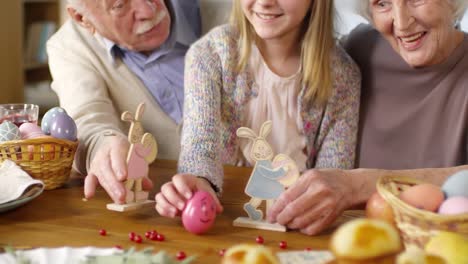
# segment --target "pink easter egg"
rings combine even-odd
[[[440,207],[438,211],[441,214],[448,215],[463,214],[467,214],[468,212],[468,199],[467,197],[459,196],[454,196],[456,197],[451,197],[444,201]]]
[[[19,128],[20,134],[22,139],[28,139],[40,137],[45,135],[44,134],[41,129],[40,127],[33,123],[23,123]]]
[[[185,207],[182,213],[182,221],[185,228],[188,231],[195,234],[201,234],[209,230],[214,223],[216,218],[216,203],[214,199],[211,194],[205,191],[197,191],[187,202]]]

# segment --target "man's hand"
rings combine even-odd
[[[173,218],[180,215],[185,206],[186,201],[191,198],[195,191],[200,190],[208,191],[213,197],[216,203],[216,210],[219,214],[223,209],[219,200],[210,184],[206,179],[189,174],[178,174],[173,176],[172,181],[165,183],[161,188],[161,192],[155,195],[156,205],[156,209],[160,215]]]
[[[127,177],[127,169],[126,160],[129,147],[129,143],[126,138],[119,136],[110,136],[105,138],[106,142],[103,142],[92,161],[87,175],[85,181],[84,191],[86,199],[94,196],[97,185],[100,184],[106,191],[115,203],[121,204],[125,202],[126,191],[123,182]],[[143,189],[147,190],[152,188],[153,184],[149,178],[145,177],[142,182]]]
[[[352,191],[346,178],[343,171],[334,169],[320,170],[316,170],[312,169],[307,171],[298,179],[296,183],[284,192],[276,201],[267,213],[267,220],[270,222],[276,222],[289,228],[294,229],[300,229],[301,232],[310,235],[317,234],[333,223],[336,218],[347,208],[351,205]]]

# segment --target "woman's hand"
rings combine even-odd
[[[352,191],[349,185],[348,180],[343,171],[334,169],[320,170],[311,169],[305,172],[297,181],[297,182],[284,192],[279,197],[267,213],[267,220],[270,222],[276,222],[289,228],[294,229],[300,229],[301,232],[310,235],[317,234],[333,223],[336,218],[347,208],[351,205]]]
[[[123,183],[127,178],[127,167],[126,160],[129,147],[129,143],[127,139],[121,136],[110,136],[105,138],[105,141],[95,155],[92,161],[87,175],[85,179],[84,192],[86,198],[90,198],[94,196],[97,185],[100,184],[115,203],[121,204],[125,202],[126,191]],[[148,190],[152,189],[153,185],[150,179],[145,176],[142,181],[142,186],[144,190]]]
[[[216,203],[216,210],[219,214],[223,209],[219,200],[210,184],[206,179],[189,174],[178,174],[172,177],[172,181],[165,183],[161,188],[161,192],[155,195],[156,205],[156,209],[160,215],[173,218],[180,215],[185,206],[186,201],[192,197],[194,192],[201,190],[208,191],[213,197]]]

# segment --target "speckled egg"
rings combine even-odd
[[[40,127],[33,123],[23,123],[19,128],[19,129],[21,136],[22,139],[28,139],[40,137],[45,135],[44,134]]]
[[[59,107],[54,107],[46,112],[43,117],[41,123],[41,128],[44,134],[46,135],[50,135],[51,132],[50,131],[53,121],[56,117],[60,115],[67,114],[65,110],[63,108]]]
[[[15,124],[10,121],[4,121],[4,122],[0,124],[0,142],[8,141],[13,140],[17,140],[21,139],[20,132],[18,128]]]
[[[463,170],[454,174],[447,178],[447,179],[442,186],[442,189],[444,193],[447,198],[459,196],[463,196],[468,198],[468,170]]]
[[[55,117],[52,122],[50,130],[50,135],[56,138],[65,139],[73,141],[75,141],[77,137],[77,129],[76,125],[74,121],[71,117],[66,114],[60,114]]]

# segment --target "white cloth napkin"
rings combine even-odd
[[[114,254],[121,251],[121,250],[114,248],[104,248],[86,247],[80,248],[63,247],[59,248],[40,248],[29,250],[19,251],[17,252],[22,258],[31,261],[25,263],[44,264],[76,264],[83,263],[84,260],[86,260],[86,256],[106,256]],[[19,263],[15,257],[8,253],[0,254],[0,263],[5,264],[15,264]]]
[[[17,199],[23,195],[23,194],[30,186],[35,185],[39,186],[42,190],[44,188],[44,184],[42,181],[31,178],[28,173],[23,170],[11,160],[4,160],[0,167],[0,204],[6,203]]]

